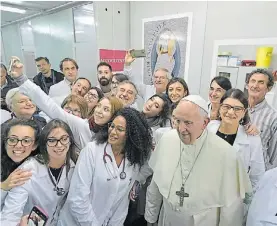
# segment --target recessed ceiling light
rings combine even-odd
[[[16,8],[12,7],[4,6],[0,6],[0,9],[3,11],[13,12],[16,13],[25,14],[26,12],[26,10]]]

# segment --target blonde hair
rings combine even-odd
[[[76,95],[70,94],[72,95],[70,95],[66,97],[61,105],[62,108],[66,105],[71,103],[76,104],[80,107],[81,114],[81,118],[83,118],[84,119],[88,117],[88,105],[86,101],[83,97]]]

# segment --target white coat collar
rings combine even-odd
[[[238,129],[236,138],[233,146],[236,147],[237,145],[244,144],[249,144],[248,136],[245,131],[243,126],[240,125]],[[208,125],[208,130],[215,134],[218,130],[220,125],[220,121],[218,120],[212,120]]]
[[[46,165],[42,164],[38,162],[37,161],[38,165],[38,166],[36,170],[37,172],[37,176],[40,177],[45,177],[47,176],[48,178],[48,171]],[[74,162],[71,160],[70,161],[70,169],[74,168],[75,166]]]

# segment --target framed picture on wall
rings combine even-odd
[[[144,61],[144,73],[143,83],[149,85],[153,84],[153,74],[157,69],[164,68],[168,70],[170,74],[174,77],[181,77],[187,80],[188,78],[188,74],[190,50],[191,35],[192,25],[192,13],[184,13],[186,14],[181,14],[166,16],[143,19],[143,38],[142,36],[144,49],[146,50],[146,57]]]

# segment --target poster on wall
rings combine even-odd
[[[100,59],[101,62],[105,62],[111,65],[113,71],[116,72],[123,71],[124,69],[124,64],[125,60],[126,50],[117,50],[103,49],[99,49]]]
[[[168,70],[170,74],[174,77],[180,77],[186,80],[188,77],[189,57],[190,53],[190,43],[192,23],[192,13],[187,13],[183,14],[173,15],[143,19],[143,45],[146,52],[146,57],[144,61],[144,76],[143,80],[144,84],[153,85],[153,74],[156,70],[160,68],[164,68]]]

